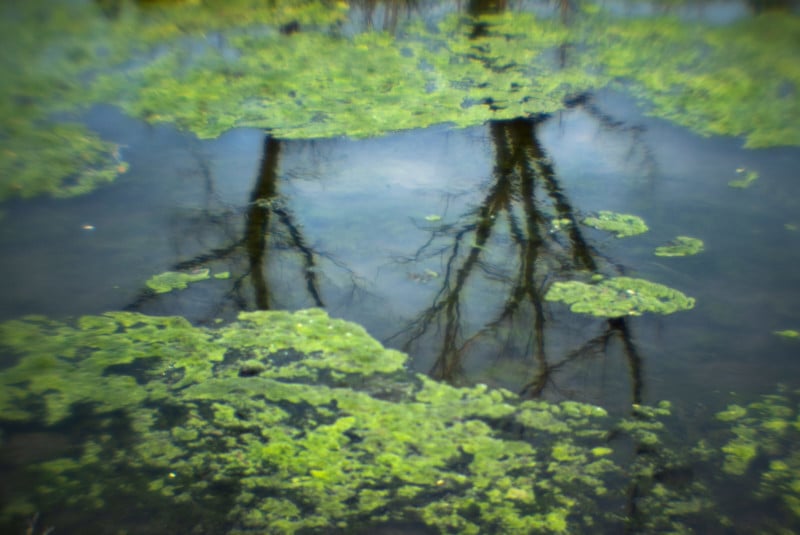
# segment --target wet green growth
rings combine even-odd
[[[609,211],[600,211],[597,216],[587,217],[582,222],[586,225],[598,229],[614,233],[617,238],[629,237],[647,232],[649,229],[643,219],[638,216],[627,214],[622,214]]]
[[[205,138],[213,138],[234,127],[253,126],[270,129],[279,138],[313,138],[337,136],[365,137],[444,123],[470,127],[490,119],[503,119],[559,110],[566,95],[591,88],[593,77],[574,69],[553,69],[546,53],[566,39],[567,31],[552,21],[541,20],[530,14],[518,13],[486,17],[488,31],[478,44],[470,37],[474,24],[456,15],[446,17],[433,32],[420,22],[409,25],[400,39],[377,31],[346,38],[335,33],[303,32],[287,35],[274,31],[231,33],[226,42],[231,51],[209,48],[195,58],[180,46],[148,63],[127,68],[125,72],[99,77],[95,86],[97,99],[116,103],[131,114],[153,122],[172,122]]]
[[[654,253],[657,256],[673,257],[676,256],[690,256],[698,254],[704,250],[704,242],[697,238],[682,236],[678,236],[667,245],[657,247]]]
[[[28,475],[42,484],[15,498],[11,512],[51,507],[100,508],[113,493],[128,492],[139,501],[154,497],[175,508],[194,507],[178,521],[187,530],[186,517],[198,520],[212,512],[227,517],[224,533],[316,533],[333,525],[354,530],[359,524],[416,518],[443,533],[565,533],[599,529],[622,530],[624,523],[615,512],[627,502],[625,456],[609,438],[609,431],[658,448],[662,426],[657,420],[669,412],[668,406],[638,407],[635,416],[618,423],[599,407],[573,402],[522,401],[509,391],[488,389],[485,385],[459,389],[405,371],[406,355],[384,348],[356,325],[329,318],[322,310],[242,313],[238,322],[215,329],[193,327],[179,317],[160,318],[122,312],[83,317],[71,324],[35,317],[0,324],[0,343],[19,357],[15,364],[0,374],[0,420],[54,425],[67,420],[79,406],[86,431],[78,454],[31,464]],[[655,526],[683,526],[683,513],[674,508],[651,518]],[[658,462],[644,456],[630,468],[638,479],[655,472]],[[220,488],[228,501],[220,505]],[[664,502],[664,492],[653,497]]]
[[[572,312],[580,313],[609,318],[640,315],[646,312],[669,314],[679,311],[693,309],[695,300],[672,288],[645,280],[627,277],[616,277],[588,283],[578,281],[554,282],[544,297],[549,301],[562,302],[570,306]]]
[[[800,116],[800,104],[795,89],[800,86],[800,65],[788,59],[800,53],[800,42],[795,38],[800,32],[800,17],[791,14],[768,12],[727,25],[711,25],[668,16],[645,18],[618,18],[599,10],[585,19],[582,31],[593,52],[585,57],[586,66],[597,65],[605,74],[622,81],[625,88],[640,98],[648,113],[668,119],[704,135],[725,135],[744,136],[746,148],[800,144],[800,123],[787,119]]]
[[[800,145],[800,126],[787,118],[800,116],[795,88],[800,87],[800,68],[790,59],[798,56],[799,16],[767,14],[726,26],[711,26],[665,17],[621,19],[589,4],[571,25],[529,13],[513,12],[471,18],[452,13],[434,25],[416,21],[401,24],[395,35],[379,32],[345,35],[340,29],[349,9],[347,3],[240,0],[225,2],[118,3],[111,14],[98,2],[19,2],[3,4],[0,28],[3,43],[0,118],[0,198],[45,194],[64,196],[84,193],[126,171],[116,146],[99,138],[75,120],[91,105],[107,102],[149,122],[167,122],[207,139],[237,127],[261,127],[282,138],[363,137],[438,124],[473,126],[489,120],[531,116],[563,109],[565,98],[615,84],[639,97],[649,112],[705,134],[741,135],[749,146]],[[287,24],[301,31],[284,31]]]
[[[723,472],[737,476],[752,475],[758,478],[756,497],[762,500],[775,500],[782,503],[787,513],[795,518],[794,522],[800,521],[800,450],[797,446],[800,441],[800,391],[791,391],[781,387],[775,394],[765,395],[747,406],[731,405],[724,411],[717,414],[717,419],[730,423],[733,437],[721,447],[724,454]]]
[[[749,187],[759,178],[759,174],[757,171],[744,169],[745,168],[738,168],[737,173],[744,176],[740,179],[733,180],[728,182],[728,186],[735,188],[744,189]]]
[[[4,148],[0,151],[0,201],[13,196],[28,197],[45,194],[57,197],[67,197],[86,193],[126,171],[128,165],[121,160],[117,146],[100,138],[83,125],[74,120],[74,114],[93,102],[81,81],[93,68],[109,64],[100,55],[111,58],[113,47],[106,42],[102,54],[93,42],[103,33],[101,20],[94,16],[86,16],[81,6],[64,3],[27,2],[18,4],[5,3],[0,9],[0,36],[4,53],[0,55],[0,66],[3,72],[0,88],[0,139]]]
[[[774,334],[781,337],[792,339],[796,339],[800,338],[800,331],[792,329],[787,329],[785,330],[774,331]]]
[[[186,289],[189,283],[210,279],[210,270],[206,268],[191,272],[177,272],[169,271],[155,275],[146,281],[146,286],[156,293],[167,293],[174,290]]]

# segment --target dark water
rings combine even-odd
[[[608,91],[549,117],[489,124],[462,130],[439,127],[364,140],[337,139],[306,141],[274,140],[258,130],[234,130],[213,141],[200,141],[170,127],[149,127],[106,106],[89,111],[85,122],[105,138],[121,144],[131,170],[110,186],[76,199],[5,202],[0,228],[0,320],[35,314],[63,318],[123,309],[158,315],[183,315],[200,326],[234,319],[240,310],[324,307],[331,315],[360,323],[386,345],[409,351],[413,369],[456,384],[483,383],[550,400],[575,399],[624,412],[630,404],[670,400],[687,427],[700,426],[730,402],[749,401],[782,385],[800,387],[800,344],[774,335],[775,330],[800,328],[800,149],[743,150],[739,138],[704,138],[660,120],[644,117],[627,97]],[[626,320],[624,332],[606,321],[570,314],[562,304],[542,302],[541,291],[550,281],[593,266],[610,275],[624,274],[663,283],[696,298],[696,308],[669,316],[647,315]],[[647,220],[650,232],[624,240],[580,225],[579,236],[541,224],[557,213],[580,219],[601,209],[636,214]],[[201,281],[182,291],[155,296],[144,282],[158,272],[199,268],[231,272],[231,279]],[[66,437],[30,434],[6,446],[5,455],[24,465],[69,446]],[[680,234],[703,239],[704,253],[688,258],[659,258],[652,251]],[[253,193],[268,187],[278,192],[265,227],[254,221]],[[748,190],[728,187],[738,168],[756,169],[761,176]],[[609,342],[602,351],[588,349],[592,341],[606,336]],[[519,176],[520,161],[536,170],[529,177]],[[535,263],[530,278],[521,270],[525,258]],[[261,247],[251,245],[256,236],[265,237]],[[457,302],[458,314],[447,312]]]

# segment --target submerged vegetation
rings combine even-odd
[[[800,145],[798,122],[786,119],[800,116],[796,88],[800,86],[797,36],[800,26],[797,16],[765,14],[727,26],[701,25],[664,16],[621,20],[587,2],[572,24],[528,13],[510,12],[471,18],[449,13],[434,23],[410,22],[392,35],[384,31],[347,35],[341,29],[348,16],[347,3],[238,1],[169,3],[144,9],[122,1],[103,14],[95,3],[28,3],[3,6],[4,49],[0,138],[7,140],[0,158],[0,196],[49,194],[57,196],[80,194],[126,170],[117,148],[72,120],[94,103],[109,103],[149,122],[170,122],[205,139],[242,125],[264,128],[281,138],[311,138],[343,135],[362,137],[443,123],[469,127],[489,120],[533,116],[563,109],[567,99],[618,82],[640,98],[650,112],[706,134],[745,135],[747,146]],[[480,45],[474,40],[476,28],[480,28]],[[35,36],[26,33],[34,24],[38,29]],[[565,53],[578,46],[583,52]]]

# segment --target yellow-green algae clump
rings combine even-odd
[[[406,355],[384,348],[353,323],[331,319],[322,311],[241,313],[238,322],[215,329],[193,327],[183,319],[119,312],[83,317],[72,325],[34,316],[0,325],[0,344],[17,354],[19,360],[0,374],[0,420],[56,426],[81,412],[82,444],[78,453],[34,463],[27,468],[28,477],[39,482],[27,495],[21,489],[4,509],[5,515],[59,507],[101,509],[114,494],[133,494],[139,503],[151,495],[180,513],[181,529],[214,511],[224,519],[216,533],[295,533],[411,519],[427,524],[443,533],[567,533],[623,524],[608,504],[627,500],[620,478],[652,475],[654,458],[646,455],[623,469],[608,431],[616,425],[602,408],[574,402],[521,401],[515,394],[482,386],[458,389],[405,371]],[[634,440],[658,436],[662,410],[648,413],[643,407],[636,417],[619,422],[618,431]],[[659,528],[682,526],[682,513],[658,507],[665,512],[647,520]],[[662,501],[673,495],[662,490],[650,498]],[[659,441],[647,439],[652,449]]]
[[[641,217],[635,215],[618,213],[610,211],[601,211],[595,216],[586,217],[583,221],[583,224],[598,229],[614,233],[617,238],[629,237],[647,232],[649,228]]]
[[[562,302],[570,306],[572,312],[610,318],[641,315],[646,312],[668,314],[694,308],[695,300],[679,291],[669,287],[642,279],[627,277],[615,277],[591,283],[576,281],[554,282],[545,296],[545,300]]]
[[[686,256],[692,256],[701,253],[704,249],[704,243],[701,239],[685,236],[678,236],[667,245],[656,247],[654,254],[657,256],[667,257]]]
[[[189,283],[210,279],[210,269],[202,269],[195,272],[178,272],[168,271],[155,275],[146,281],[146,286],[156,293],[167,293],[173,290],[186,289]]]
[[[724,456],[722,468],[725,473],[741,476],[749,473],[758,478],[757,497],[763,500],[777,500],[782,503],[787,513],[794,517],[794,523],[800,522],[800,450],[797,445],[800,441],[800,391],[792,391],[781,386],[775,394],[764,395],[760,399],[745,406],[731,405],[725,410],[717,414],[717,419],[730,424],[733,437],[721,446]]]
[[[173,2],[145,7],[132,2],[19,2],[3,4],[0,21],[2,39],[0,103],[0,198],[45,194],[68,196],[86,192],[127,170],[116,145],[100,138],[78,121],[90,105],[107,102],[149,122],[167,122],[207,139],[236,127],[259,126],[282,138],[362,137],[443,123],[469,127],[489,120],[531,116],[563,109],[565,99],[614,84],[638,96],[649,112],[705,134],[745,136],[747,146],[800,145],[800,105],[796,95],[800,82],[799,53],[800,18],[792,14],[765,14],[721,27],[669,17],[619,18],[594,7],[575,14],[574,23],[566,26],[555,19],[514,11],[472,18],[452,13],[429,25],[416,20],[401,24],[395,35],[373,31],[347,36],[340,30],[350,7],[343,2],[301,1],[216,0],[205,2]],[[553,50],[569,51],[555,61]],[[285,24],[300,31],[281,31]]]

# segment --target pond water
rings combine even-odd
[[[212,327],[233,322],[241,311],[324,308],[330,316],[358,323],[385,346],[409,353],[409,369],[457,386],[487,385],[520,394],[523,399],[584,402],[625,416],[633,405],[653,405],[667,399],[686,445],[698,441],[716,413],[733,403],[747,405],[783,386],[788,392],[800,388],[800,341],[775,332],[800,328],[800,150],[796,146],[744,149],[742,136],[703,136],[667,120],[643,114],[643,107],[621,88],[589,91],[557,111],[457,128],[446,124],[365,138],[290,139],[272,135],[259,128],[236,128],[205,141],[170,124],[150,125],[107,104],[93,105],[80,118],[98,136],[117,145],[130,168],[112,183],[71,199],[10,199],[0,204],[0,321],[36,314],[60,320],[121,310],[159,316],[182,315],[194,325]],[[697,300],[692,310],[609,319],[573,313],[566,304],[543,299],[553,282],[586,278],[586,272],[646,279],[676,289]],[[25,464],[55,457],[82,433],[79,419],[50,432],[33,424],[4,426],[0,450],[4,500],[8,503]],[[157,533],[159,528],[137,529],[122,505],[100,514],[93,528],[89,511],[43,512],[43,522],[100,533]],[[623,239],[581,223],[604,210],[642,217],[650,231]],[[164,271],[190,272],[204,269],[218,275],[167,293],[154,293],[145,283]],[[705,250],[694,256],[662,257],[653,252],[679,236],[701,238]],[[750,533],[759,514],[772,515],[785,506],[768,501],[747,507],[747,515],[720,532]],[[718,25],[745,15],[746,9],[717,2],[704,11]],[[404,533],[425,532],[415,519],[385,528]],[[798,529],[800,518],[788,515],[768,529]],[[745,189],[730,185],[752,170],[759,177]],[[732,516],[741,503],[727,495],[724,514]],[[0,361],[10,367],[18,357],[7,350]],[[372,18],[388,20],[392,11],[382,7]],[[22,534],[18,516],[5,525]]]

